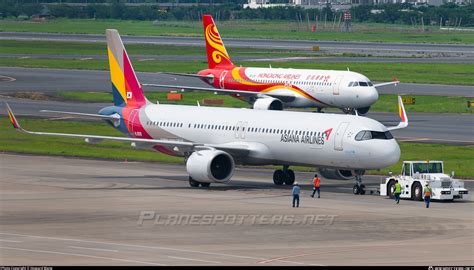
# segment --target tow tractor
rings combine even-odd
[[[429,183],[432,192],[431,199],[436,200],[452,200],[457,199],[468,200],[469,192],[464,186],[464,182],[454,178],[454,171],[450,176],[444,173],[443,161],[404,161],[403,163],[401,175],[394,176],[390,174],[380,186],[380,195],[385,196],[394,197],[394,191],[395,181],[398,180],[402,188],[402,192],[399,198],[406,198],[418,201],[423,200],[425,183]]]

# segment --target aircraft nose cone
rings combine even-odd
[[[356,93],[356,97],[358,101],[358,103],[357,107],[360,108],[369,107],[375,103],[378,99],[379,95],[378,96],[378,91],[373,87],[363,87],[363,90],[361,90]]]
[[[378,93],[378,92],[375,87],[370,87],[364,94],[365,99],[367,103],[367,106],[369,106],[373,104],[377,101],[379,96]]]
[[[401,152],[398,144],[395,139],[391,139],[393,140],[387,140],[385,146],[379,149],[379,159],[381,163],[381,167],[385,168],[391,166],[395,164],[399,161],[401,154]]]

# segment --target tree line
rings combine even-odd
[[[81,5],[25,3],[18,0],[5,0],[0,2],[0,17],[16,17],[20,15],[33,16],[31,15],[46,14],[54,17],[77,18],[82,18],[140,20],[199,20],[202,14],[211,14],[218,20],[250,19],[269,20],[283,20],[294,21],[331,19],[340,16],[343,11],[335,11],[329,5],[321,9],[305,9],[298,7],[281,7],[250,9],[242,9],[241,0],[231,1],[212,1],[194,6],[170,6],[166,7],[153,5],[129,5],[119,1],[107,2],[107,4],[93,4]],[[415,6],[405,3],[403,4],[367,5],[352,6],[349,10],[354,22],[368,22],[452,26],[474,26],[474,4],[461,6],[451,3],[438,6]],[[185,0],[180,0],[184,4]],[[95,0],[86,0],[91,2]]]

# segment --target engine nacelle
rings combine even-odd
[[[262,110],[283,110],[283,103],[281,100],[274,98],[268,97],[264,97],[266,98],[259,98],[256,100],[255,101],[253,105],[253,109]]]
[[[322,176],[329,179],[344,180],[350,180],[355,178],[355,172],[351,170],[331,169],[324,168],[320,168],[319,171]],[[363,172],[357,172],[362,176]]]
[[[365,115],[369,112],[370,108],[370,106],[368,107],[360,108],[356,109],[359,115]]]
[[[200,150],[192,153],[187,160],[186,165],[186,169],[189,175],[195,180],[200,182],[211,183],[227,183],[232,176],[234,171],[235,165],[234,161],[231,155],[223,151],[217,150]]]

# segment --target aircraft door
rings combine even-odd
[[[335,135],[334,146],[334,150],[341,151],[343,150],[343,143],[344,135],[349,124],[348,122],[342,122],[339,126]]]
[[[229,71],[223,71],[220,76],[219,79],[219,85],[221,89],[224,89],[225,87],[225,78],[228,72]]]
[[[239,121],[235,127],[235,130],[234,135],[236,139],[245,139],[246,135],[247,128],[248,122],[245,122]]]
[[[246,133],[248,122],[244,122],[243,121],[241,130],[240,135],[240,137],[241,139],[245,139],[246,135]]]
[[[340,94],[339,90],[340,86],[340,82],[342,81],[343,76],[337,76],[335,82],[335,84],[333,86],[333,95],[338,95]]]
[[[235,139],[239,139],[240,135],[240,128],[242,124],[242,123],[240,120],[234,127],[234,133]]]

